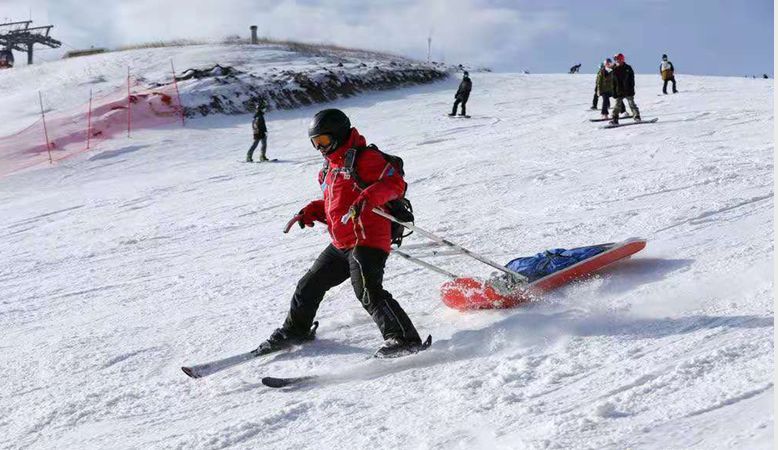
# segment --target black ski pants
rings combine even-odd
[[[359,246],[348,250],[341,250],[330,244],[318,257],[311,268],[299,281],[291,302],[290,310],[283,326],[285,330],[296,335],[304,335],[308,333],[320,304],[326,292],[350,278],[355,294],[379,328],[384,339],[395,338],[408,342],[421,342],[418,332],[407,315],[390,293],[383,289],[382,284],[385,264],[389,254],[379,249]]]
[[[593,98],[592,109],[597,109],[598,101],[598,97],[597,87],[595,86]]]
[[[460,104],[461,102],[461,114],[459,114],[463,116],[466,115],[466,107],[467,99],[461,100],[463,99],[458,98],[456,98],[453,106],[451,115],[455,115],[457,110],[457,108]]]
[[[602,97],[603,103],[602,101],[602,106],[601,113],[604,117],[609,115],[610,101],[610,95],[608,94],[603,94]]]
[[[674,76],[670,78],[665,80],[664,79],[663,88],[663,93],[667,95],[667,88],[668,82],[672,82],[672,91],[673,93],[677,93],[676,85],[676,81],[674,77]]]
[[[259,143],[261,142],[261,146],[260,153],[262,159],[266,158],[267,138],[267,134],[260,134],[258,135],[254,135],[254,139],[253,143],[248,151],[247,156],[247,161],[253,161],[253,154]]]

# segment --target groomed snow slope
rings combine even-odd
[[[591,280],[575,284],[521,309],[462,313],[447,309],[439,300],[440,277],[395,257],[389,260],[385,282],[424,335],[433,334],[433,347],[422,355],[391,361],[367,361],[381,337],[346,283],[329,293],[319,310],[319,339],[302,348],[199,380],[186,378],[179,367],[252,349],[283,321],[295,283],[329,241],[323,227],[281,234],[282,225],[308,201],[320,195],[315,178],[321,159],[306,140],[306,124],[319,107],[268,114],[269,156],[281,159],[275,164],[241,164],[250,140],[250,116],[204,118],[189,122],[186,129],[151,130],[103,144],[99,151],[67,160],[57,166],[0,179],[0,330],[0,410],[3,448],[696,448],[772,448],[773,428],[773,135],[773,80],[679,76],[680,95],[661,96],[658,75],[638,76],[638,102],[644,119],[660,117],[659,123],[604,131],[588,121],[593,76],[475,74],[468,119],[447,118],[457,80],[355,98],[327,105],[344,109],[369,141],[403,157],[419,225],[502,262],[551,247],[584,245],[638,236],[650,239],[646,250]],[[264,388],[260,377],[328,374],[319,385],[284,391]],[[459,273],[488,274],[466,260],[441,263]]]

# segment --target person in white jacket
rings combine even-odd
[[[672,63],[668,59],[667,54],[662,54],[662,60],[660,64],[660,72],[663,82],[663,94],[667,94],[667,88],[668,82],[672,82],[672,92],[677,93],[676,85],[676,81],[674,75],[674,67]]]

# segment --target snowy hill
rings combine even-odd
[[[241,164],[250,141],[250,116],[211,116],[190,121],[184,129],[146,130],[44,169],[0,179],[0,278],[2,282],[0,376],[5,382],[0,397],[3,448],[731,448],[768,449],[773,443],[773,138],[773,80],[678,76],[680,95],[661,96],[658,75],[638,75],[637,100],[644,119],[660,117],[657,124],[605,130],[588,121],[593,77],[560,75],[475,74],[468,119],[447,118],[457,80],[356,97],[328,104],[345,110],[368,140],[404,158],[417,224],[501,262],[552,247],[584,245],[638,236],[648,238],[648,248],[631,260],[519,309],[462,313],[448,309],[439,301],[440,276],[395,257],[389,260],[384,283],[434,345],[423,354],[394,361],[369,361],[381,338],[346,282],[330,292],[320,308],[318,339],[305,347],[196,381],[185,377],[179,367],[251,350],[283,321],[295,284],[329,240],[323,227],[280,233],[287,220],[319,192],[315,177],[322,161],[306,139],[306,125],[319,106],[268,113],[269,155],[280,159],[276,164]],[[316,385],[283,391],[263,387],[262,376],[331,375]],[[489,274],[465,259],[441,263],[456,273]],[[30,77],[29,91],[41,82]]]
[[[440,64],[426,64],[398,56],[374,52],[292,43],[268,43],[263,45],[209,44],[136,49],[88,56],[0,71],[0,89],[4,93],[3,107],[0,111],[0,135],[12,133],[38,119],[40,113],[37,92],[42,92],[47,110],[67,110],[87,104],[90,88],[98,96],[126,93],[128,69],[134,85],[152,87],[172,84],[175,70],[182,101],[188,115],[206,115],[213,112],[234,113],[253,111],[255,97],[263,96],[271,109],[286,109],[343,96],[350,96],[365,91],[433,81],[447,76],[447,67]]]

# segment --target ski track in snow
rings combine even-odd
[[[369,141],[404,158],[418,225],[502,262],[551,247],[571,247],[638,236],[650,239],[646,250],[625,262],[520,309],[463,313],[446,309],[439,300],[440,278],[398,258],[389,260],[385,282],[424,335],[434,335],[429,351],[397,361],[366,361],[381,338],[346,283],[330,291],[319,311],[319,340],[292,352],[254,361],[198,381],[183,376],[180,367],[254,349],[283,320],[295,283],[329,241],[322,227],[280,233],[290,216],[319,194],[315,176],[321,162],[305,138],[308,119],[324,105],[268,114],[269,156],[282,159],[278,164],[241,164],[251,137],[249,116],[197,118],[185,129],[147,130],[103,143],[96,151],[0,180],[0,327],[4,334],[0,356],[1,448],[700,448],[771,448],[773,439],[773,325],[772,265],[773,195],[773,81],[679,75],[680,95],[654,96],[662,84],[657,75],[638,75],[636,100],[644,118],[660,117],[657,124],[601,131],[585,110],[595,76],[495,74],[474,73],[469,120],[445,117],[458,80],[358,97],[326,105],[344,109]],[[295,376],[320,373],[317,383],[273,391],[260,384],[262,376]],[[457,273],[484,275],[490,272],[466,260],[444,260],[440,264]]]

